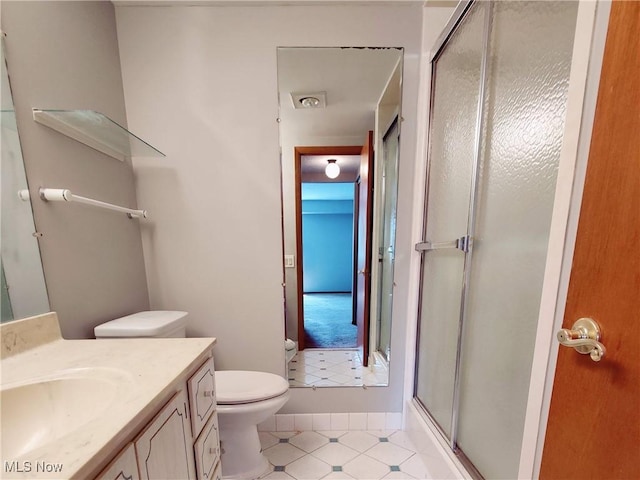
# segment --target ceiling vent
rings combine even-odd
[[[290,94],[293,105],[295,109],[301,109],[326,108],[326,92],[317,92],[295,93],[291,92]]]

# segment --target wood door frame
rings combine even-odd
[[[352,267],[353,271],[352,280],[352,292],[357,292],[358,268],[358,261],[357,254],[359,233],[358,230],[358,224],[360,208],[360,186],[361,178],[359,174],[354,183],[354,194],[353,217],[353,252]],[[352,294],[352,325],[357,326],[357,320],[356,316],[357,308],[357,295]]]
[[[357,266],[354,272],[356,289],[354,293],[356,297],[356,309],[354,313],[357,327],[357,346],[361,359],[363,367],[367,367],[369,362],[369,342],[371,318],[370,313],[371,289],[372,240],[373,232],[373,203],[374,199],[373,190],[375,178],[374,141],[374,132],[369,130],[360,155],[360,171],[358,187],[359,193],[358,198],[357,241],[354,245],[354,252],[357,257]],[[360,257],[364,251],[364,260]],[[361,230],[365,235],[362,239]]]
[[[362,145],[357,146],[294,146],[295,195],[295,204],[296,260],[297,300],[298,350],[304,350],[305,346],[304,316],[303,295],[304,288],[303,281],[303,256],[302,233],[302,200],[301,196],[302,172],[302,166],[301,164],[303,155],[360,155],[362,149]]]

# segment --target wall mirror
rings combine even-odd
[[[1,165],[1,290],[1,322],[28,317],[50,311],[38,243],[34,235],[35,229],[22,153],[11,92],[4,48],[4,38],[2,38],[1,79],[1,115],[0,119]]]
[[[290,387],[343,387],[388,385],[393,284],[403,50],[398,48],[333,48],[285,47],[277,50],[283,213],[287,368]]]

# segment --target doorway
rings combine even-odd
[[[389,381],[387,372],[367,363],[369,332],[368,304],[370,300],[370,280],[372,231],[371,226],[372,213],[369,177],[369,170],[373,160],[371,146],[372,132],[369,132],[365,146],[329,147],[295,147],[296,171],[297,262],[298,294],[298,352],[290,362],[288,370],[289,381],[291,386],[338,386],[383,385]],[[335,160],[340,169],[340,175],[334,179],[329,179],[324,171],[330,160]]]
[[[357,344],[357,330],[354,320],[353,297],[354,207],[354,182],[304,182],[304,173],[301,187],[302,251],[302,260],[303,280],[299,297],[302,298],[304,342],[305,348],[355,348]],[[345,157],[339,157],[342,163],[346,162]],[[303,165],[308,157],[303,156]]]
[[[357,348],[357,329],[353,322],[355,313],[353,306],[354,264],[356,234],[355,221],[355,186],[360,174],[360,146],[295,147],[296,191],[296,247],[298,261],[296,267],[298,290],[298,350],[302,351],[308,348]],[[325,174],[326,165],[335,161],[341,171],[338,176],[332,179]]]

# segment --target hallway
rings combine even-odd
[[[351,293],[304,293],[304,310],[305,344],[306,348],[355,348],[357,344],[357,327],[352,324],[352,298]]]

